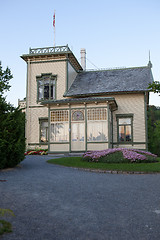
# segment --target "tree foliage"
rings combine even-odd
[[[25,118],[24,113],[22,113],[20,109],[16,108],[15,108],[6,102],[4,95],[3,97],[4,92],[10,89],[9,81],[13,78],[13,77],[9,68],[8,67],[3,72],[2,68],[1,63],[0,61],[0,169],[10,167],[14,167],[24,159],[25,145]]]
[[[148,147],[151,152],[160,156],[160,108],[158,108],[154,106],[149,106],[148,113]]]
[[[149,84],[149,88],[151,92],[152,91],[155,93],[160,93],[160,82],[156,81],[151,84]]]

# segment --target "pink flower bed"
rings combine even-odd
[[[129,162],[136,162],[138,160],[142,161],[147,159],[147,156],[151,156],[151,157],[155,158],[158,156],[149,152],[144,151],[136,149],[118,148],[114,148],[112,149],[108,149],[100,151],[90,151],[86,152],[83,156],[83,158],[87,158],[94,162],[98,162],[101,157],[106,156],[110,154],[112,154],[116,152],[122,152],[124,159],[127,159],[131,161]]]

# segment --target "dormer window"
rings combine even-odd
[[[51,74],[42,74],[41,76],[37,76],[37,80],[38,94],[38,99],[36,100],[40,101],[47,100],[52,100],[56,99],[56,76],[54,76]]]

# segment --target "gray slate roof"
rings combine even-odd
[[[148,90],[148,84],[152,82],[153,82],[153,78],[151,70],[151,68],[147,66],[145,67],[129,68],[98,71],[86,71],[79,73],[70,88],[65,95],[66,96],[76,96],[99,95],[112,93],[133,92],[149,91]]]

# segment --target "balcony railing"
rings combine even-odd
[[[47,53],[51,54],[54,53],[52,54],[59,53],[64,53],[71,52],[70,47],[69,49],[68,45],[64,46],[58,46],[54,47],[38,48],[30,48],[29,50],[29,54],[34,54],[32,55],[37,54],[35,55],[40,54],[47,54]]]

